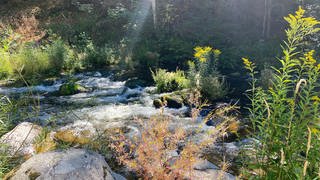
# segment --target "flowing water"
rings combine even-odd
[[[0,87],[0,93],[11,97],[24,96],[32,94],[31,98],[34,98],[40,102],[40,111],[37,119],[33,118],[28,120],[31,121],[39,120],[41,124],[49,126],[51,122],[62,126],[68,124],[76,122],[89,122],[99,129],[106,129],[114,127],[131,126],[135,125],[134,119],[138,118],[147,119],[154,115],[160,114],[160,110],[155,108],[153,105],[153,100],[163,95],[155,93],[155,87],[143,87],[129,88],[125,86],[126,81],[114,81],[111,75],[103,75],[98,72],[93,73],[82,73],[76,75],[72,78],[77,79],[76,83],[88,89],[90,91],[67,96],[60,96],[58,93],[60,86],[68,80],[62,78],[49,85],[40,85],[28,87],[12,88]],[[174,123],[181,124],[186,127],[192,127],[191,118],[185,116],[190,108],[185,106],[179,109],[164,108],[163,113],[175,120]]]

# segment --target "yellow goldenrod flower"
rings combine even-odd
[[[214,49],[213,52],[216,58],[217,57],[221,54],[221,51],[218,49]]]
[[[304,53],[305,59],[305,63],[307,64],[311,64],[312,65],[316,63],[316,61],[313,56],[315,51],[313,50],[310,51],[305,54]]]
[[[311,128],[311,132],[316,135],[320,135],[320,133],[319,129],[315,128]]]
[[[320,98],[318,96],[314,96],[310,99],[316,103],[320,103]]]
[[[304,16],[305,10],[301,8],[303,7],[299,6],[299,8],[296,12],[295,18],[296,17],[298,19],[302,18]]]
[[[252,67],[253,63],[247,58],[242,58],[244,64],[246,69],[250,69],[248,70],[252,69]]]
[[[211,53],[212,49],[211,47],[198,47],[200,46],[194,48],[195,51],[194,56],[194,57],[200,61],[201,62],[206,62],[209,57],[210,53]]]

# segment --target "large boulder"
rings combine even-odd
[[[42,127],[39,126],[28,122],[23,122],[15,127],[14,129],[4,135],[0,138],[0,144],[4,144],[8,147],[7,152],[11,155],[31,155],[35,153],[35,148],[34,150],[33,144],[36,138],[40,135],[42,131]]]
[[[112,180],[117,179],[121,180],[126,178],[114,173],[110,168],[102,156],[96,153],[89,151],[81,149],[70,149],[65,151],[55,151],[39,154],[32,157],[21,165],[19,169],[14,173],[10,179],[15,180],[43,179],[58,180],[88,180],[86,179],[95,180]]]

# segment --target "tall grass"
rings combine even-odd
[[[4,134],[11,130],[14,127],[13,122],[11,118],[10,113],[13,109],[14,106],[12,102],[5,96],[1,96],[0,99],[0,137]],[[12,167],[11,161],[11,157],[7,154],[7,148],[5,144],[2,144],[2,142],[0,142],[0,178],[2,178]]]
[[[272,80],[272,85],[268,90],[264,90],[257,85],[255,64],[244,58],[243,59],[245,66],[250,72],[252,79],[251,85],[252,87],[248,93],[251,101],[250,114],[250,119],[253,125],[256,138],[260,140],[260,144],[257,148],[254,161],[244,163],[250,169],[257,172],[259,177],[265,179],[316,179],[320,178],[320,157],[319,153],[320,145],[320,132],[319,119],[320,115],[319,106],[320,102],[319,93],[319,88],[320,66],[314,56],[315,50],[305,51],[304,45],[306,44],[309,36],[316,33],[320,30],[319,26],[320,22],[312,17],[305,17],[303,9],[299,8],[294,15],[290,15],[284,19],[289,23],[289,27],[286,31],[287,39],[283,44],[282,48],[283,52],[283,57],[278,59],[281,64],[279,68],[274,67],[275,74]]]

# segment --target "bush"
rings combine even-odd
[[[191,81],[192,87],[198,88],[205,97],[212,101],[224,97],[228,92],[228,88],[225,81],[224,77],[220,74],[217,67],[218,63],[219,57],[221,53],[218,49],[214,49],[210,47],[196,47],[194,55],[195,61],[189,61],[189,67],[188,76]]]
[[[272,79],[272,83],[268,90],[264,90],[257,85],[255,64],[243,57],[243,61],[246,69],[248,69],[252,78],[251,87],[249,97],[251,101],[250,114],[250,119],[253,125],[255,135],[260,142],[254,154],[255,161],[249,161],[244,160],[245,166],[253,171],[258,170],[257,174],[263,179],[315,179],[319,178],[320,160],[319,152],[320,146],[320,126],[319,128],[320,106],[319,89],[320,66],[314,56],[315,50],[304,52],[303,46],[307,43],[305,38],[320,31],[320,28],[316,27],[320,22],[311,17],[304,17],[304,10],[300,8],[295,14],[284,18],[290,26],[286,31],[287,39],[282,47],[283,53],[283,57],[279,59],[282,67],[274,68],[275,73]]]
[[[65,45],[62,40],[58,40],[54,42],[50,45],[49,46],[46,50],[46,53],[47,51],[49,57],[50,69],[51,73],[55,75],[60,73],[64,65],[66,60],[68,57],[68,53],[67,49]]]
[[[156,84],[157,90],[160,92],[170,92],[178,90],[181,90],[189,87],[189,81],[186,77],[183,71],[179,70],[178,70],[175,72],[166,72],[168,71],[163,69],[159,69],[154,72],[152,70],[152,75],[153,79]]]
[[[95,47],[91,42],[86,49],[85,51],[85,55],[84,59],[85,65],[87,68],[99,68],[114,64],[118,62],[119,58],[119,56],[113,48],[105,47],[101,47],[103,48]]]
[[[226,82],[224,77],[209,75],[209,76],[201,78],[201,91],[204,97],[205,97],[212,101],[217,99],[225,97],[228,93],[228,86]]]

